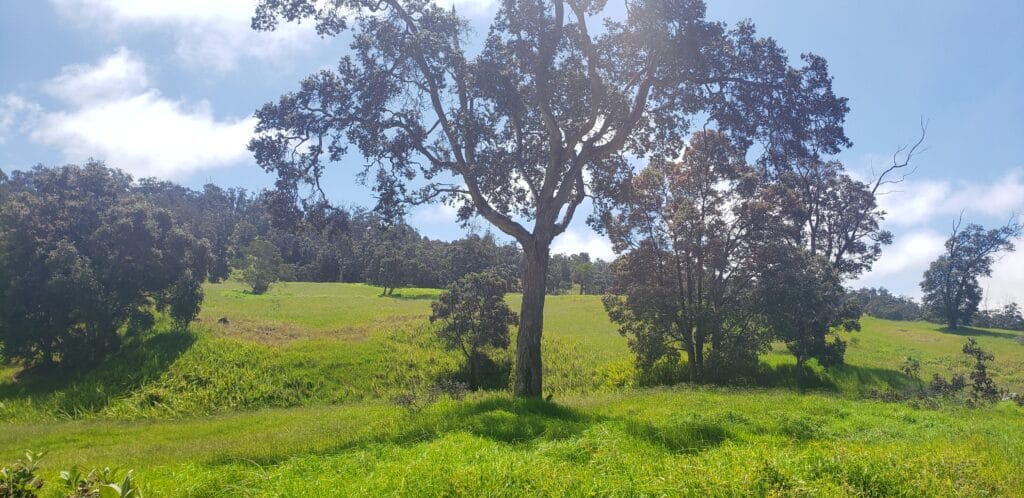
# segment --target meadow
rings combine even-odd
[[[764,356],[760,375],[743,387],[647,386],[636,376],[627,344],[607,319],[598,296],[550,295],[545,310],[546,388],[553,402],[515,399],[497,390],[403,408],[392,402],[394,396],[419,391],[458,370],[460,356],[440,348],[427,321],[433,289],[401,289],[392,297],[380,297],[378,288],[354,284],[280,283],[264,295],[249,295],[241,283],[208,284],[201,319],[183,331],[161,321],[155,331],[129,336],[122,351],[98,367],[73,378],[37,372],[19,373],[17,364],[0,368],[0,465],[11,462],[25,450],[46,451],[41,464],[47,494],[59,496],[56,473],[71,466],[134,469],[137,479],[152,496],[257,496],[432,495],[870,495],[1016,495],[1024,488],[1024,410],[1008,402],[975,409],[951,402],[884,402],[880,393],[911,390],[920,382],[899,372],[906,356],[921,361],[921,378],[967,372],[970,365],[959,351],[968,335],[996,356],[991,371],[998,385],[1024,393],[1024,347],[1017,332],[981,329],[952,332],[927,322],[894,322],[864,317],[862,331],[850,334],[846,365],[796,376],[792,359],[779,347]]]

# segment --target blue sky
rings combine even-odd
[[[0,169],[8,170],[100,158],[135,175],[168,178],[196,187],[208,182],[257,189],[270,185],[273,179],[257,168],[245,148],[253,126],[252,112],[263,103],[293,89],[304,75],[320,68],[333,66],[345,48],[343,41],[317,39],[310,25],[291,25],[273,34],[250,31],[251,0],[6,0],[0,3]],[[846,129],[855,146],[839,155],[852,171],[862,176],[890,162],[893,151],[916,138],[921,116],[930,122],[925,151],[915,158],[916,174],[880,199],[890,214],[885,224],[897,238],[861,284],[883,286],[916,297],[921,273],[940,250],[954,218],[963,210],[965,219],[993,226],[1024,210],[1024,3],[1019,0],[971,2],[953,1],[813,1],[711,0],[707,17],[731,23],[752,18],[761,33],[776,38],[794,57],[803,52],[816,52],[829,60],[837,93],[851,99]],[[1000,258],[994,278],[984,282],[989,307],[1013,299],[1024,304],[1024,240],[1020,251]],[[462,236],[451,209],[438,206],[417,209],[409,219],[429,236],[449,239]],[[609,244],[585,227],[583,212],[569,231],[556,241],[556,250],[610,256]],[[335,203],[369,205],[372,201],[368,189],[353,183],[351,172],[342,165],[328,177],[329,193]],[[456,6],[484,32],[494,0],[455,0]]]

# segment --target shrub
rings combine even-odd
[[[61,471],[60,476],[69,498],[142,498],[142,493],[133,479],[133,471],[127,471],[123,478],[119,477],[120,472],[107,468],[101,470],[93,469],[85,475],[75,466],[70,470]]]
[[[23,458],[17,461],[9,467],[0,468],[0,497],[21,498],[29,498],[38,496],[38,491],[43,485],[44,481],[36,475],[38,461],[45,454],[26,451]]]
[[[906,357],[902,366],[901,371],[907,376],[915,379],[919,379],[920,367],[920,361],[915,358],[911,357]]]
[[[268,290],[271,284],[281,279],[284,263],[281,255],[276,247],[265,239],[257,238],[245,247],[243,259],[243,277],[246,283],[251,286],[253,294],[263,294]]]
[[[987,363],[995,358],[993,355],[985,351],[979,346],[974,338],[969,338],[963,349],[964,354],[974,358],[975,362],[974,368],[970,375],[972,382],[971,400],[976,403],[987,402],[995,402],[1000,400],[1001,394],[994,382],[987,372]]]
[[[469,274],[449,286],[432,305],[431,322],[439,321],[443,323],[437,333],[448,349],[461,351],[467,360],[469,386],[480,388],[483,380],[502,370],[487,354],[487,349],[506,349],[510,343],[509,326],[518,324],[518,316],[510,310],[504,299],[506,288],[506,281],[497,272],[487,271]],[[502,386],[508,381],[504,382],[487,382],[494,387]]]

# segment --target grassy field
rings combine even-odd
[[[907,355],[921,360],[923,377],[969,370],[960,350],[968,334],[997,357],[991,369],[999,386],[1024,392],[1024,348],[1015,332],[982,329],[951,333],[934,324],[863,319],[864,330],[850,335],[846,365],[826,370],[815,367],[813,389],[800,388],[792,376],[793,360],[779,349],[764,356],[762,388],[638,387],[625,339],[618,335],[595,296],[550,296],[545,315],[546,386],[555,402],[515,400],[499,392],[471,394],[465,401],[444,400],[411,410],[396,406],[389,399],[457,371],[460,357],[440,349],[425,321],[435,289],[402,289],[397,297],[378,297],[378,289],[363,285],[295,283],[277,284],[268,295],[252,296],[238,283],[208,285],[201,320],[185,331],[161,324],[157,332],[127,339],[124,351],[92,371],[71,379],[37,374],[16,378],[17,365],[0,368],[0,465],[14,460],[26,449],[47,451],[41,468],[50,481],[69,466],[133,468],[148,493],[158,496],[327,496],[395,494],[570,495],[1018,495],[1024,488],[1024,411],[1008,402],[975,410],[951,403],[922,406],[871,400],[870,393],[916,385],[898,370]],[[53,481],[43,489],[56,497],[60,490]]]

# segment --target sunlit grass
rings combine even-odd
[[[1023,488],[1024,411],[1008,403],[974,410],[944,401],[928,409],[864,399],[882,390],[915,388],[917,381],[898,372],[906,355],[922,361],[922,376],[968,372],[969,366],[960,350],[968,334],[997,357],[991,370],[999,386],[1024,391],[1024,346],[1013,332],[986,329],[952,333],[935,324],[864,319],[862,331],[848,335],[847,365],[824,369],[817,365],[797,377],[793,360],[780,345],[762,358],[762,369],[747,388],[688,387],[643,389],[639,387],[626,341],[608,320],[597,296],[549,296],[545,312],[545,382],[556,403],[516,400],[499,393],[478,393],[463,402],[447,401],[410,413],[389,402],[394,395],[456,373],[461,357],[440,347],[427,322],[433,289],[401,289],[399,297],[381,297],[376,287],[348,284],[280,283],[264,296],[250,295],[240,283],[208,285],[201,321],[184,331],[161,320],[155,332],[128,340],[122,351],[94,370],[74,375],[37,373],[15,380],[17,364],[0,368],[0,466],[27,449],[48,451],[43,468],[52,483],[58,470],[72,466],[133,468],[152,495],[216,496],[243,495],[271,496],[416,494],[523,495],[952,495],[1012,495]],[[508,298],[518,308],[519,295]]]

